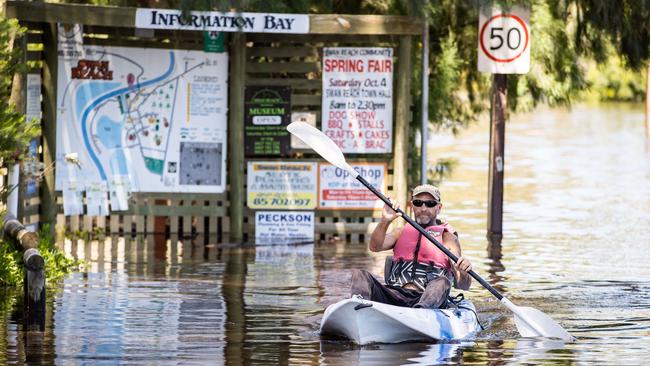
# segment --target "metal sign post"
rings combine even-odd
[[[504,179],[505,161],[504,157],[505,139],[505,127],[507,107],[507,74],[519,74],[528,72],[530,65],[530,38],[529,23],[530,15],[527,9],[516,7],[505,10],[495,7],[482,8],[479,17],[479,26],[478,65],[479,71],[493,74],[493,82],[491,96],[491,103],[490,152],[489,157],[490,161],[488,189],[488,208],[487,235],[490,240],[500,241],[502,235]]]
[[[422,135],[421,146],[421,184],[428,184],[428,156],[427,152],[428,138],[428,127],[429,123],[428,119],[429,79],[429,28],[427,19],[425,16],[422,39],[423,46],[422,51],[422,107],[422,120],[421,131]]]

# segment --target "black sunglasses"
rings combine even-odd
[[[438,202],[434,200],[426,200],[414,199],[413,201],[412,199],[412,204],[416,207],[421,207],[423,204],[427,206],[425,207],[431,208],[436,207],[434,206],[438,205]]]

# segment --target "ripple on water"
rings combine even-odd
[[[48,319],[44,332],[24,332],[22,310],[14,304],[1,311],[0,364],[22,364],[28,356],[34,363],[85,364],[265,364],[375,365],[438,364],[551,364],[644,365],[650,348],[650,231],[650,158],[644,147],[643,115],[636,110],[622,107],[576,108],[572,111],[540,110],[532,114],[513,116],[508,125],[504,214],[504,240],[498,248],[485,240],[486,221],[488,124],[478,124],[432,149],[436,158],[455,157],[460,162],[450,179],[442,184],[445,215],[460,233],[464,254],[472,260],[475,270],[517,305],[535,307],[550,316],[578,338],[571,344],[541,339],[520,339],[511,314],[486,291],[476,284],[464,294],[476,304],[480,319],[487,329],[464,342],[355,346],[345,342],[321,341],[317,332],[324,307],[349,295],[350,268],[364,268],[381,278],[386,253],[369,253],[365,245],[336,242],[312,246],[240,248],[180,242],[159,247],[147,241],[123,238],[116,244],[92,242],[75,249],[88,262],[91,273],[68,276],[58,290],[49,290]]]

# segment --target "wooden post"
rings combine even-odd
[[[230,241],[239,242],[243,240],[243,214],[244,192],[244,100],[245,74],[245,41],[246,37],[244,33],[234,33],[231,38],[230,51],[229,109],[228,133],[229,171],[230,209]]]
[[[58,61],[57,54],[57,29],[55,23],[45,23],[43,26],[43,43],[44,47],[43,52],[44,57],[43,70],[43,118],[41,123],[42,127],[42,153],[44,166],[50,166],[55,162],[56,142],[56,93]],[[40,221],[41,227],[46,224],[50,224],[50,234],[54,237],[56,224],[57,208],[54,174],[54,170],[51,169],[45,173],[41,189],[40,206]]]
[[[428,184],[428,130],[429,122],[428,118],[429,80],[429,32],[428,19],[425,15],[422,39],[422,72],[421,111],[422,118],[421,125],[421,175],[420,184]]]
[[[487,236],[491,239],[500,239],[502,235],[503,195],[505,130],[507,93],[507,74],[494,74],[491,99],[490,130],[490,158],[488,196],[488,231]]]
[[[154,216],[153,228],[146,228],[155,234],[166,234],[166,228],[168,216]],[[151,198],[148,200],[154,200],[153,204],[156,206],[165,206],[168,204],[168,200],[164,199],[155,199]]]
[[[23,253],[24,275],[24,281],[23,286],[25,306],[28,313],[29,317],[34,317],[37,313],[43,314],[45,310],[45,274],[44,270],[45,262],[38,249],[39,241],[38,234],[28,231],[21,222],[16,219],[13,215],[9,213],[2,224],[2,230],[3,234],[15,241],[19,246]],[[39,319],[42,316],[36,315]]]
[[[645,112],[645,117],[646,137],[649,141],[650,139],[650,63],[648,63],[647,71],[646,84],[646,89]]]
[[[225,325],[225,337],[229,340],[224,347],[224,353],[226,364],[230,365],[243,364],[249,364],[245,361],[250,359],[250,354],[244,350],[243,345],[246,339],[246,319],[244,294],[249,253],[246,249],[237,248],[229,251],[227,261],[225,261],[225,269],[223,276],[221,291],[225,304],[225,312],[228,316],[228,320]],[[240,146],[243,152],[243,145]]]
[[[8,186],[11,192],[7,198],[7,211],[15,215],[19,220],[23,220],[24,204],[24,186],[21,182],[21,163],[19,162],[9,168],[9,182]],[[15,110],[24,114],[26,109],[26,75],[17,71],[13,76],[9,101],[9,105],[14,105]],[[26,35],[20,36],[16,38],[16,34],[14,33],[9,45],[9,49],[20,48],[21,52],[21,58],[20,62],[24,64],[26,62],[27,44],[27,39]]]
[[[408,131],[410,116],[410,108],[411,66],[411,58],[412,36],[399,36],[398,59],[395,93],[395,103],[396,107],[395,112],[395,120],[396,118],[394,138],[395,139],[394,150],[393,179],[393,187],[395,194],[394,198],[399,202],[401,207],[406,207],[406,203],[409,185],[407,173],[409,147],[408,138]]]

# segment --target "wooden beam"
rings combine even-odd
[[[263,46],[259,47],[253,47],[247,50],[248,56],[253,57],[289,58],[300,57],[318,57],[319,53],[318,48],[314,47],[301,46],[287,47],[266,47]]]
[[[338,15],[334,14],[316,15],[311,14],[310,17],[310,34],[356,34],[379,35],[389,34],[400,35],[420,35],[423,21],[417,19],[403,16],[360,15]]]
[[[291,99],[291,105],[295,107],[298,106],[320,106],[322,102],[322,95],[306,95],[292,94]]]
[[[16,18],[22,21],[27,21],[53,23],[61,22],[70,24],[99,25],[117,27],[133,27],[135,22],[135,16],[136,8],[98,6],[75,4],[64,4],[37,2],[15,1],[7,1],[6,6],[6,16],[9,18]]]
[[[223,353],[229,364],[249,364],[252,358],[250,353],[243,346],[247,340],[247,323],[245,293],[248,269],[248,263],[252,261],[250,257],[255,255],[250,250],[240,249],[234,249],[226,252],[228,255],[225,264],[225,269],[223,273],[221,291],[225,305],[225,311],[228,317],[224,327],[224,336],[229,340],[225,343]]]
[[[227,212],[226,207],[213,207],[200,205],[178,206],[172,206],[149,204],[131,204],[128,210],[122,211],[114,211],[110,213],[125,216],[125,215],[144,216],[158,216],[162,217],[179,216],[195,216],[200,217],[209,216],[225,216]],[[57,209],[58,214],[63,214],[63,206],[61,204]],[[138,200],[139,202],[143,202],[143,200]]]
[[[408,156],[410,147],[408,140],[408,128],[410,120],[410,110],[411,100],[410,95],[412,68],[411,54],[412,44],[412,36],[401,36],[397,51],[398,55],[397,73],[395,77],[396,84],[395,89],[396,100],[394,102],[395,108],[394,151],[394,158],[393,183],[395,199],[397,199],[401,207],[406,207],[406,201],[408,198],[408,188],[409,186],[407,170],[408,164]]]
[[[322,87],[322,81],[319,79],[291,78],[254,78],[248,77],[247,82],[247,86],[290,86],[293,90],[300,89],[308,89],[320,91]]]
[[[382,35],[369,35],[361,34],[352,36],[349,34],[294,34],[290,35],[284,34],[258,33],[248,33],[247,40],[257,43],[281,42],[283,46],[295,46],[307,44],[318,48],[331,46],[336,43],[344,43],[349,47],[363,47],[369,44],[377,44],[386,47],[397,44],[399,36],[390,34]]]
[[[488,196],[488,231],[487,236],[490,241],[500,241],[502,237],[503,206],[504,186],[504,173],[505,161],[504,157],[505,135],[505,129],[507,105],[507,74],[494,74],[491,96],[490,133],[490,138]]]
[[[181,193],[173,192],[175,193],[159,192],[138,192],[133,194],[136,195],[140,198],[143,198],[151,200],[160,199],[170,199],[170,195],[175,200],[187,200],[191,201],[198,200],[211,200],[222,201],[227,199],[227,193]]]
[[[246,67],[249,74],[264,73],[296,73],[301,74],[313,72],[314,73],[321,73],[320,62],[247,62]]]
[[[244,100],[246,47],[246,35],[242,33],[234,33],[231,38],[229,54],[230,55],[229,110],[228,133],[228,152],[230,199],[230,241],[239,242],[243,240],[243,221],[244,189],[244,109]]]
[[[43,94],[42,98],[43,116],[41,123],[42,127],[42,153],[44,166],[51,166],[55,160],[56,146],[56,104],[57,70],[58,66],[57,45],[57,28],[56,24],[44,24],[43,42],[44,46],[43,54],[44,58],[43,69]],[[52,237],[54,237],[56,221],[57,210],[55,190],[54,169],[46,171],[41,185],[40,220],[41,225],[49,224]]]
[[[7,197],[8,209],[9,212],[16,210],[13,213],[19,221],[24,221],[24,208],[25,184],[23,184],[24,178],[20,175],[22,163],[17,163],[10,167],[10,177],[16,177],[17,183],[17,188]],[[14,105],[15,110],[25,115],[26,109],[26,75],[20,72],[16,72],[13,76],[9,101],[9,105]],[[22,36],[16,37],[16,33],[12,33],[8,48],[20,49],[21,55],[19,62],[23,64],[26,62],[27,47],[26,36]],[[15,207],[11,207],[15,204]]]
[[[105,6],[97,6],[77,4],[66,4],[18,1],[6,1],[6,17],[11,18],[17,18],[22,21],[54,23],[61,22],[71,24],[76,23],[88,25],[119,27],[134,27],[136,8]],[[310,34],[382,35],[388,34],[399,35],[420,35],[422,22],[418,19],[402,16],[360,15],[310,14]]]
[[[646,78],[646,86],[645,107],[645,117],[646,137],[649,141],[650,139],[650,63],[649,61],[646,72],[647,73]]]

